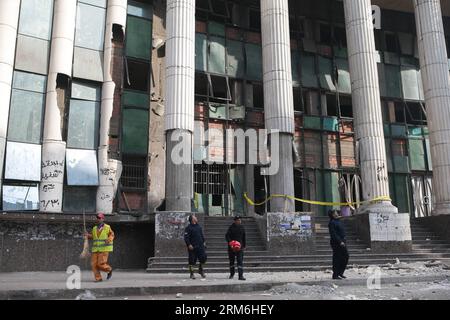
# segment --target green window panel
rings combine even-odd
[[[400,46],[401,53],[405,55],[413,55],[414,53],[414,35],[412,34],[410,34],[399,32],[398,35]]]
[[[395,172],[402,173],[408,173],[410,172],[409,167],[409,158],[406,156],[393,156],[393,160],[394,164]]]
[[[225,39],[211,35],[209,45],[208,68],[209,72],[220,74],[225,74]]]
[[[319,79],[321,88],[331,91],[336,91],[336,89],[333,78],[333,67],[332,60],[327,58],[321,57],[319,57]]]
[[[395,200],[394,205],[398,208],[399,212],[410,212],[410,188],[408,179],[408,175],[404,175],[394,174],[393,177],[393,185],[395,186],[394,193],[395,194],[394,198]]]
[[[384,52],[384,61],[386,64],[393,65],[400,65],[400,58],[398,54],[397,53],[389,52]]]
[[[129,15],[135,16],[143,18],[152,19],[153,15],[152,8],[150,5],[133,1],[128,1],[127,12],[128,16]]]
[[[422,131],[422,127],[418,126],[409,126],[408,129],[408,136],[411,137],[421,138],[423,135]]]
[[[320,117],[308,116],[304,116],[303,123],[303,127],[306,129],[316,129],[320,130],[321,128],[321,119]]]
[[[338,72],[338,91],[342,93],[352,94],[351,93],[351,82],[349,68],[349,64],[347,60],[343,59],[335,59]]]
[[[100,103],[95,101],[77,100],[73,99],[70,101],[67,143],[67,148],[90,149],[96,149],[98,145],[99,115],[100,117]]]
[[[293,86],[296,87],[300,86],[300,76],[299,71],[300,57],[299,53],[295,51],[291,51],[291,70],[292,76]]]
[[[318,80],[315,69],[315,56],[313,55],[309,55],[303,54],[305,55],[301,55],[300,59],[301,67],[301,79],[303,87],[315,88],[319,88],[318,81]]]
[[[390,125],[385,123],[383,125],[384,136],[386,137],[390,137],[391,136],[390,131]]]
[[[402,98],[401,82],[400,75],[400,69],[398,66],[388,65],[384,65],[385,74],[386,96],[389,97],[398,98]]]
[[[348,53],[347,48],[343,48],[336,46],[334,46],[333,49],[335,57],[342,58],[346,58],[348,57]]]
[[[71,98],[84,100],[97,101],[101,101],[101,87],[97,85],[88,83],[81,83],[74,81],[72,83]]]
[[[196,70],[203,71],[207,71],[207,59],[206,61],[207,53],[207,38],[206,34],[196,33],[195,38],[195,66]]]
[[[379,82],[380,95],[383,97],[386,97],[387,95],[386,83],[385,78],[385,73],[384,64],[380,63],[377,63],[377,67]]]
[[[420,100],[418,76],[420,76],[418,70],[414,67],[401,66],[401,71],[402,86],[403,96],[404,99],[413,100]]]
[[[401,57],[400,62],[401,60],[401,65],[403,66],[418,67],[415,69],[418,69],[419,65],[419,60],[417,58],[413,57]]]
[[[243,43],[239,41],[229,40],[227,42],[227,75],[238,78],[243,78],[245,74],[245,63],[243,51]]]
[[[332,131],[339,131],[338,120],[336,117],[326,117],[324,118],[323,119],[323,130]]]
[[[324,176],[325,184],[324,183],[325,189],[325,201],[328,202],[340,202],[339,183],[338,184],[339,176],[337,172],[323,172]],[[327,208],[329,209],[334,208],[339,209],[339,206],[336,206],[332,207]]]
[[[124,91],[123,96],[123,105],[128,106],[137,107],[147,109],[149,109],[149,98],[148,94],[144,93],[140,93],[131,91]]]
[[[87,212],[95,212],[96,208],[96,187],[84,187],[64,186],[63,209],[64,212],[76,212],[78,213],[82,211]]]
[[[261,45],[252,44],[247,42],[245,45],[246,57],[247,77],[251,80],[262,80],[263,76],[262,59],[262,49]]]
[[[45,101],[45,95],[40,93],[13,89],[12,91],[8,131],[8,140],[13,141],[31,143],[40,143],[42,127],[42,118]]]
[[[132,16],[128,16],[127,20],[126,43],[126,55],[132,57],[138,58],[146,60],[151,60],[152,34],[152,21]]]
[[[208,27],[207,25],[208,32],[209,34],[221,36],[225,37],[225,25],[214,21],[208,21]]]
[[[392,123],[391,128],[391,135],[394,137],[406,137],[407,135],[406,127],[403,125],[393,125]]]
[[[149,119],[149,114],[147,110],[135,109],[130,109],[126,108],[123,110],[122,137],[122,152],[128,154],[136,154],[143,155],[147,154],[148,143]]]
[[[411,161],[411,169],[414,170],[426,170],[425,161],[425,156],[423,140],[419,139],[409,139],[409,154]]]
[[[391,140],[385,138],[385,142],[386,158],[387,162],[388,172],[392,172],[394,171],[393,166],[392,155],[390,142]]]
[[[227,118],[227,114],[226,110],[227,106],[226,104],[210,104],[209,107],[209,117],[215,119],[225,119]]]

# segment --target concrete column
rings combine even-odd
[[[192,150],[192,137],[194,130],[194,90],[195,68],[195,0],[167,0],[166,22],[167,36],[166,45],[166,106],[165,121],[166,143],[166,211],[191,211],[191,200],[193,195]],[[176,153],[176,148],[180,146],[177,142],[172,141],[173,135],[181,138],[185,147],[182,164],[178,163],[172,156]]]
[[[294,131],[294,113],[292,84],[291,63],[288,0],[261,0],[261,16],[263,59],[263,70],[265,113],[265,124],[267,130],[280,130],[279,140],[280,152],[270,157],[279,156],[280,162],[278,173],[270,176],[270,194],[280,194],[294,196],[293,164],[292,157],[292,143]],[[270,212],[291,212],[295,211],[294,201],[281,198],[276,198],[271,201]]]
[[[55,2],[49,72],[47,82],[47,87],[44,126],[41,173],[42,177],[40,187],[40,196],[41,204],[40,211],[45,212],[62,212],[63,187],[66,144],[62,139],[62,126],[65,110],[65,97],[69,82],[72,72],[73,49],[77,0],[56,0]],[[50,200],[56,201],[55,205],[46,207],[42,205]],[[63,77],[66,81],[59,86],[57,82],[58,76],[60,81]]]
[[[421,73],[425,96],[425,101],[427,113],[433,170],[433,196],[435,200],[435,206],[432,215],[446,214],[450,214],[450,184],[448,179],[450,175],[450,84],[448,72],[448,63],[441,8],[439,0],[414,0],[415,13]]]
[[[20,0],[11,0],[9,1],[0,1],[0,193],[2,188],[3,166],[6,142],[6,138],[9,114],[9,110],[11,95],[11,89],[16,45],[17,31],[20,7]]]
[[[100,128],[100,134],[98,150],[99,176],[99,186],[97,190],[96,208],[97,212],[103,212],[109,214],[113,212],[113,202],[117,189],[122,170],[122,165],[121,161],[114,159],[109,159],[108,155],[110,120],[112,115],[113,109],[114,96],[116,85],[113,80],[113,73],[114,71],[112,62],[113,52],[113,26],[114,24],[122,27],[122,39],[124,39],[127,15],[127,0],[109,0],[107,8],[106,17],[103,75],[104,81],[102,87],[101,109]]]
[[[344,0],[344,5],[348,52],[352,90],[352,99],[354,114],[354,121],[362,183],[363,200],[370,200],[377,197],[389,196],[389,186],[381,107],[380,95],[376,59],[376,54],[372,18],[371,0]],[[374,212],[386,212],[393,213],[397,212],[397,208],[392,205],[390,200],[361,206],[359,213],[367,211]]]

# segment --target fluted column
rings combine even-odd
[[[265,111],[265,125],[267,130],[279,130],[279,154],[272,154],[270,158],[279,157],[280,164],[278,172],[270,177],[270,194],[277,194],[294,196],[293,166],[292,155],[292,145],[294,129],[294,114],[292,84],[289,21],[288,0],[261,0],[261,17],[263,61],[263,71]],[[295,212],[294,200],[275,198],[270,203],[270,212]],[[273,138],[278,136],[273,134]]]
[[[371,4],[370,0],[344,0],[345,19],[352,92],[352,100],[354,115],[355,132],[356,136],[362,182],[362,192],[364,200],[370,200],[378,197],[389,196],[389,185],[382,118],[379,86],[376,59],[376,54],[373,27]],[[393,206],[389,200],[362,206],[359,212],[371,211],[382,212],[397,212],[397,208]]]
[[[415,15],[416,21],[421,73],[425,97],[433,170],[433,195],[435,202],[435,206],[432,214],[436,215],[441,214],[450,214],[450,185],[449,181],[450,173],[450,83],[448,71],[448,63],[441,7],[439,0],[414,0]]]
[[[108,155],[109,143],[110,120],[112,116],[114,99],[116,85],[113,79],[114,70],[112,61],[113,57],[113,24],[121,26],[123,35],[125,34],[126,21],[127,17],[127,0],[109,0],[107,5],[106,18],[105,38],[103,66],[103,77],[104,81],[102,87],[101,110],[98,153],[99,173],[99,186],[97,190],[96,207],[97,212],[112,213],[113,209],[113,204],[118,185],[118,181],[122,171],[122,165],[121,161],[114,159],[109,159]]]
[[[195,0],[167,0],[166,22],[167,37],[166,44],[166,104],[165,121],[166,143],[166,211],[191,211],[191,201],[193,193],[192,154],[192,136],[194,129],[194,90],[195,68]],[[182,145],[176,141],[183,141]]]
[[[69,79],[72,73],[73,48],[77,0],[55,0],[49,72],[47,82],[46,102],[45,111],[42,156],[40,195],[40,211],[45,212],[62,212],[64,173],[65,162],[66,142],[62,140],[62,125],[64,117],[65,107],[65,94],[68,89],[67,84],[70,82],[66,81],[58,88],[57,80],[58,76],[64,76]],[[42,206],[49,201],[53,201],[54,206]]]
[[[8,1],[0,1],[0,192],[2,186],[3,168],[6,140],[11,94],[11,89],[16,43],[20,6],[20,0],[10,0]]]

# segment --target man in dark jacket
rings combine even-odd
[[[330,219],[329,224],[330,242],[333,252],[333,279],[342,279],[346,278],[344,274],[348,261],[349,257],[348,251],[346,245],[345,232],[344,227],[340,220],[339,221],[340,217],[337,210],[330,210],[328,213]]]
[[[185,228],[184,239],[188,250],[188,254],[190,277],[191,279],[195,279],[194,272],[194,268],[198,259],[200,263],[199,266],[199,273],[204,279],[206,276],[204,272],[203,266],[206,262],[207,258],[205,247],[205,240],[203,232],[201,227],[198,223],[197,217],[194,215],[189,215],[189,225]]]
[[[246,280],[243,275],[243,251],[246,246],[246,237],[245,230],[241,223],[242,223],[240,216],[236,216],[232,225],[229,227],[225,237],[228,244],[228,252],[230,267],[230,274],[229,279],[233,279],[235,272],[235,259],[237,259],[237,263],[238,269],[239,280]],[[236,241],[240,243],[240,248],[235,246],[235,243],[231,243],[232,241]]]

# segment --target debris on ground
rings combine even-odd
[[[176,296],[176,298],[180,298],[184,296],[183,295],[182,293],[177,293]]]
[[[76,300],[94,300],[96,299],[95,294],[94,296],[90,290],[87,290],[83,293],[79,294],[76,298]]]

